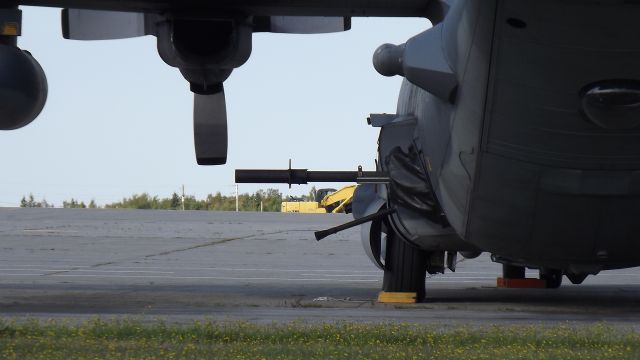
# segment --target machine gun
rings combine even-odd
[[[236,183],[278,183],[289,184],[289,188],[293,184],[305,184],[317,182],[354,182],[359,184],[370,183],[387,183],[389,180],[388,176],[384,173],[376,171],[363,171],[360,165],[357,171],[311,171],[307,169],[293,169],[289,163],[289,169],[237,169],[235,172],[235,179]]]
[[[289,169],[284,170],[280,169],[236,169],[235,176],[236,183],[282,183],[287,184],[291,187],[292,184],[307,184],[311,182],[354,182],[360,184],[370,184],[385,183],[389,182],[389,177],[385,173],[377,171],[363,171],[362,166],[358,166],[358,171],[311,171],[307,169],[295,169],[291,168],[291,161],[289,161]],[[388,215],[394,211],[387,210],[368,216],[353,221],[330,229],[316,232],[314,237],[318,240],[335,233]]]

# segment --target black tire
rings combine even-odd
[[[383,282],[383,291],[388,292],[415,292],[417,296],[416,302],[423,302],[426,292],[425,287],[428,253],[411,245],[392,233],[387,235],[387,242],[385,260],[385,266]]]
[[[503,264],[502,266],[503,276],[504,279],[524,279],[525,277],[525,268],[526,267],[507,264]]]
[[[563,274],[562,270],[545,268],[541,268],[539,272],[541,279],[546,281],[546,287],[553,289],[561,287]]]

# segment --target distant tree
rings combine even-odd
[[[98,208],[97,207],[97,206],[94,200],[95,199],[92,199],[89,204],[88,207],[92,209]]]
[[[317,191],[317,190],[315,186],[311,186],[313,187],[311,188],[306,199],[306,201],[316,201]]]
[[[207,210],[206,204],[206,200],[204,201],[200,201],[195,198],[196,197],[192,195],[188,195],[184,197],[184,204],[185,210]]]
[[[85,203],[83,201],[79,201],[74,198],[72,198],[68,201],[67,200],[63,201],[63,208],[85,208],[87,207]]]
[[[27,208],[49,208],[54,207],[53,204],[48,203],[44,197],[42,201],[37,201],[33,195],[34,194],[29,194],[29,196],[27,197],[23,196],[20,202],[20,207]]]
[[[174,191],[171,197],[169,207],[174,210],[179,209],[181,206],[181,199],[179,195],[175,192]]]
[[[275,189],[267,189],[264,196],[263,203],[263,211],[268,212],[279,212],[281,209],[282,197],[282,193]]]
[[[73,198],[69,201],[65,200],[63,202],[63,208],[74,208],[76,203],[74,199]]]

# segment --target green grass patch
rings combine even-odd
[[[561,326],[547,327],[535,326],[443,327],[389,324],[362,324],[348,323],[307,325],[299,323],[260,325],[241,322],[197,322],[187,325],[168,325],[162,322],[149,324],[134,320],[122,320],[106,321],[96,319],[80,324],[51,321],[43,322],[34,321],[18,322],[0,320],[0,359],[198,359],[202,358],[241,359],[503,359],[640,359],[640,335],[634,331],[628,331],[603,325],[581,327]]]

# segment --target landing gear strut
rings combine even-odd
[[[545,280],[547,288],[554,288],[552,289],[558,288],[561,286],[563,274],[562,270],[546,268],[541,268],[539,272],[540,279]]]
[[[563,274],[562,270],[547,268],[541,268],[539,271],[539,278],[526,278],[525,273],[525,267],[516,265],[504,264],[502,266],[503,277],[498,279],[498,287],[515,288],[545,288],[554,289],[561,286]]]

